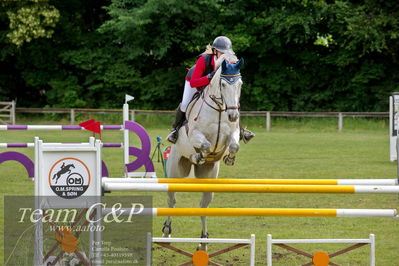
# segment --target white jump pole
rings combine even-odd
[[[103,186],[105,191],[126,191],[149,192],[222,192],[259,193],[327,193],[350,194],[399,194],[399,186],[369,186],[347,185],[270,185],[236,184],[232,185],[220,184],[164,184],[122,183],[109,183],[105,182]]]
[[[128,130],[124,128],[123,130],[124,158],[124,168],[129,162],[129,130]],[[129,119],[129,106],[128,102],[134,99],[134,97],[126,94],[125,97],[125,102],[123,106],[123,126],[125,126],[125,121],[128,121]],[[125,177],[127,178],[128,176],[127,171],[125,171]]]
[[[367,185],[390,186],[398,185],[398,180],[394,179],[229,179],[225,178],[221,179],[189,178],[133,178],[129,179],[123,178],[102,178],[103,185],[106,183],[143,184],[147,183],[156,184],[169,184],[173,183],[192,184],[262,184],[299,185]]]

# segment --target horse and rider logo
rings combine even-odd
[[[90,172],[88,168],[84,162],[79,159],[75,158],[63,158],[54,163],[51,168],[49,173],[48,180],[50,186],[54,193],[63,198],[70,199],[76,198],[82,195],[86,191],[89,186],[90,182]]]
[[[55,182],[56,185],[58,181],[58,180],[62,175],[66,173],[70,174],[71,172],[70,168],[74,168],[76,167],[72,164],[65,165],[65,162],[63,162],[63,163],[60,170],[55,174],[54,175],[52,179],[56,179]]]

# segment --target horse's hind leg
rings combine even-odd
[[[188,176],[191,169],[191,163],[185,158],[178,155],[175,149],[175,146],[173,146],[166,166],[167,178],[180,178]],[[170,237],[172,230],[172,225],[171,227],[172,219],[170,215],[164,222],[164,225],[162,229],[163,237]],[[176,192],[168,192],[168,208],[174,208],[176,203]]]
[[[171,216],[168,216],[164,223],[164,225],[162,229],[163,235],[163,237],[170,237],[172,232],[172,227],[171,225],[172,221]],[[176,203],[176,192],[168,192],[168,207],[173,209]]]
[[[204,192],[200,203],[200,207],[203,208],[207,208],[211,202],[213,198],[213,192]],[[202,230],[201,234],[201,238],[208,238],[209,236],[209,234],[207,230],[207,221],[206,216],[201,216]],[[201,243],[198,247],[198,249],[205,250],[205,252],[207,248],[207,244],[205,243]]]
[[[196,178],[215,178],[218,176],[219,168],[220,165],[218,161],[217,163],[201,165],[202,166],[195,166],[195,174]],[[204,192],[200,204],[201,209],[202,208],[207,208],[211,202],[213,198],[213,192]],[[208,238],[209,234],[207,230],[207,221],[206,216],[201,216],[202,230],[201,234],[201,238]],[[205,243],[201,243],[198,247],[198,249],[206,250],[207,248],[207,244]]]

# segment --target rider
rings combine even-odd
[[[185,113],[190,102],[197,91],[200,91],[208,85],[216,72],[215,66],[215,62],[222,54],[235,54],[232,48],[232,44],[230,39],[224,36],[218,36],[213,42],[212,46],[208,45],[204,53],[199,56],[196,63],[188,72],[186,76],[183,96],[182,101],[176,111],[176,116],[172,131],[167,138],[171,143],[176,143],[179,129],[183,124],[186,118]],[[256,135],[254,133],[246,129],[240,127],[240,138],[246,143]]]

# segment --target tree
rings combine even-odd
[[[0,67],[6,70],[0,74],[0,99],[19,98],[19,106],[105,107],[119,107],[125,93],[135,95],[135,108],[164,109],[175,108],[181,97],[186,68],[193,65],[197,57],[216,36],[225,35],[231,38],[237,55],[245,58],[246,66],[242,71],[244,83],[240,106],[245,110],[330,111],[385,111],[387,107],[387,96],[396,89],[398,78],[398,67],[399,5],[391,1],[364,1],[294,0],[272,1],[250,0],[203,0],[190,2],[174,0],[137,0],[69,1],[49,0],[44,2],[36,0],[16,5],[11,1],[3,1],[0,16],[3,26],[0,30],[0,41],[4,47],[0,52]],[[26,22],[17,18],[21,7],[30,7]],[[20,29],[26,29],[27,34],[21,34]]]

